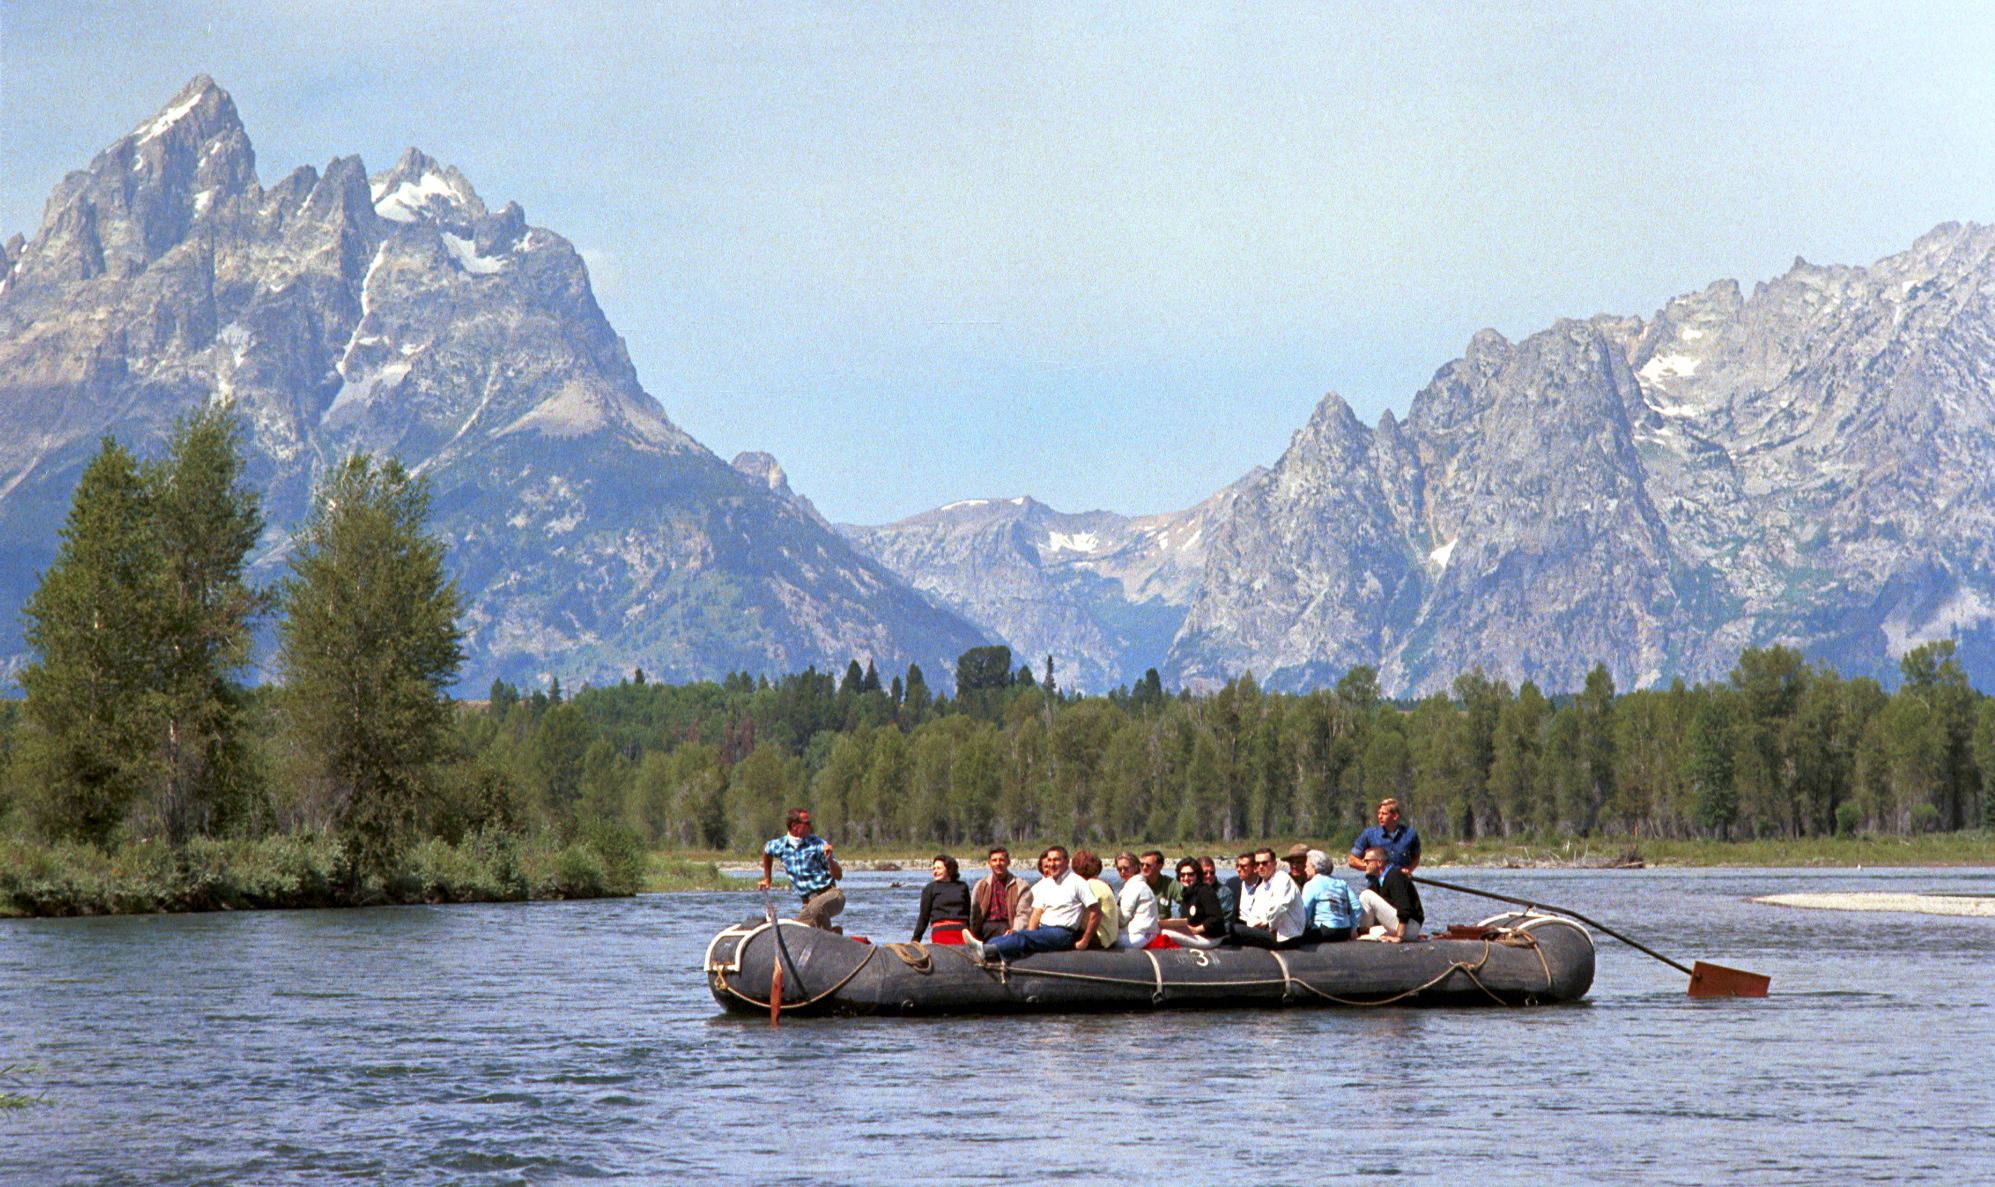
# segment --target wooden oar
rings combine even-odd
[[[770,1015],[772,1026],[779,1026],[784,982],[783,964],[789,960],[786,944],[781,933],[780,922],[773,905],[769,892],[764,889],[765,913],[775,940],[777,950],[772,961],[772,969],[770,995]]]
[[[1414,882],[1442,889],[1491,899],[1529,908],[1549,911],[1568,916],[1616,939],[1655,959],[1689,975],[1688,995],[1694,997],[1767,997],[1770,984],[1769,976],[1698,961],[1691,967],[1687,967],[1610,928],[1571,909],[1449,883],[1414,875],[1408,875]]]

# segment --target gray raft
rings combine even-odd
[[[1562,916],[1535,912],[1497,916],[1482,923],[1485,939],[1432,938],[1406,944],[1353,941],[1277,951],[1243,948],[1041,952],[1005,965],[980,966],[958,945],[870,944],[783,919],[780,944],[768,920],[749,921],[723,930],[710,942],[704,962],[711,989],[719,1004],[735,1013],[769,1013],[772,962],[783,961],[782,1013],[839,1015],[1110,1011],[1253,1006],[1534,1005],[1577,1001],[1590,989],[1594,973],[1594,947],[1586,928]]]

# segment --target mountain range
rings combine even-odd
[[[611,680],[637,666],[671,679],[872,660],[885,672],[916,661],[943,684],[962,649],[1000,640],[1034,663],[1049,657],[1063,686],[1100,690],[1159,668],[1167,684],[1209,687],[1247,670],[1274,688],[1314,688],[1366,664],[1395,695],[1442,690],[1467,669],[1565,691],[1602,661],[1622,688],[1723,677],[1744,647],[1790,645],[1849,674],[1891,675],[1898,655],[1923,641],[1953,637],[1977,682],[1995,679],[1995,562],[1989,470],[1995,405],[1995,229],[1948,223],[1867,268],[1805,264],[1746,293],[1729,280],[1669,301],[1650,318],[1607,315],[1562,321],[1517,343],[1484,330],[1396,415],[1366,426],[1337,395],[1326,396],[1280,457],[1186,511],[1146,516],[1058,512],[1026,496],[968,499],[885,526],[830,525],[765,453],[723,462],[678,428],[642,388],[572,246],[510,205],[491,213],[462,174],[415,151],[372,176],[355,157],[297,169],[266,190],[230,97],[203,77],[53,191],[41,229],[0,249],[0,600],[19,607],[48,561],[80,467],[108,431],[145,451],[191,408],[226,400],[245,416],[269,523],[258,572],[276,575],[323,466],[354,450],[395,453],[434,484],[436,520],[469,605],[467,680]],[[18,628],[6,628],[0,655],[22,662]]]

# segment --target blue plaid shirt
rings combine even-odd
[[[830,860],[824,839],[812,833],[798,840],[786,834],[767,842],[764,854],[780,859],[796,891],[805,899],[835,884],[830,868]]]

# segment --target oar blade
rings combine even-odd
[[[781,960],[776,958],[772,967],[770,993],[770,1019],[773,1026],[779,1025],[783,993],[783,973]]]
[[[1694,965],[1688,989],[1688,996],[1705,998],[1726,997],[1767,997],[1770,986],[1769,976],[1698,961]]]

